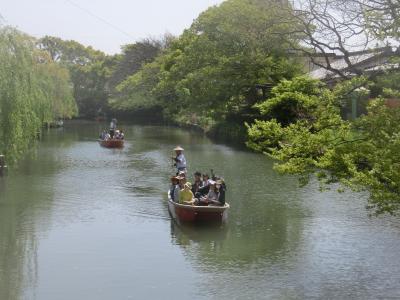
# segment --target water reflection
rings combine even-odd
[[[314,185],[300,190],[295,178],[278,176],[272,169],[272,162],[263,156],[212,143],[202,135],[190,133],[179,129],[149,126],[125,126],[127,148],[115,151],[99,147],[96,141],[97,134],[107,124],[85,123],[71,123],[64,129],[46,132],[35,157],[25,160],[9,177],[0,180],[0,299],[144,299],[261,299],[333,298],[340,299],[359,298],[368,299],[397,297],[400,293],[400,263],[397,257],[400,250],[400,221],[393,218],[368,218],[363,206],[365,199],[356,194],[319,193]],[[231,205],[227,224],[221,228],[179,226],[171,220],[167,210],[166,196],[168,177],[173,171],[170,158],[173,147],[178,144],[184,145],[191,173],[197,170],[208,173],[211,168],[224,177],[228,185],[227,200]]]
[[[48,130],[43,136],[39,149],[33,148],[26,158],[22,161],[10,172],[9,176],[0,179],[0,299],[23,299],[28,291],[32,291],[37,284],[38,274],[38,261],[39,235],[43,235],[50,229],[52,218],[53,202],[55,198],[55,175],[63,171],[68,165],[68,161],[58,152],[72,146],[76,141],[78,136],[77,132],[66,132],[62,129]]]
[[[30,175],[16,181],[5,178],[1,180],[0,195],[0,299],[18,299],[23,298],[24,292],[29,287],[33,287],[37,284],[38,268],[37,262],[38,240],[38,234],[48,230],[49,221],[51,220],[51,208],[54,195],[52,176],[54,165],[33,160],[31,164],[23,164],[22,169]],[[42,176],[47,178],[45,183],[36,180]],[[13,174],[9,176],[17,176],[19,175]]]

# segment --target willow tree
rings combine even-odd
[[[44,54],[37,49],[33,38],[12,28],[4,27],[0,29],[0,152],[6,155],[10,162],[17,160],[34,142],[40,134],[43,124],[51,122],[58,118],[68,118],[76,114],[76,106],[73,100],[68,71],[58,65],[47,61]]]

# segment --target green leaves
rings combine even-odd
[[[193,115],[202,120],[222,120],[227,113],[249,109],[260,99],[255,90],[256,84],[276,83],[285,78],[289,79],[301,72],[301,64],[290,58],[288,52],[289,47],[278,35],[291,29],[282,23],[283,8],[274,1],[265,2],[248,0],[228,0],[203,12],[181,36],[172,42],[153,62],[145,64],[137,74],[125,80],[118,88],[121,93],[111,100],[114,107],[122,107],[134,109],[152,104],[162,108],[165,116],[176,120],[177,116],[190,122]]]
[[[0,27],[0,153],[5,154],[10,164],[14,162],[26,152],[37,139],[44,124],[48,124],[59,118],[68,118],[76,115],[76,105],[72,93],[68,70],[51,61],[47,55],[35,47],[35,39],[10,28]]]
[[[73,95],[79,108],[79,112],[81,116],[92,117],[96,116],[99,110],[107,110],[108,91],[106,89],[107,82],[111,72],[110,69],[115,62],[100,51],[95,50],[91,47],[86,47],[77,42],[72,40],[68,41],[55,37],[46,36],[38,41],[37,44],[40,49],[49,54],[52,62],[60,64],[69,70],[74,90]]]
[[[276,170],[285,174],[299,174],[301,184],[307,183],[311,175],[316,174],[322,185],[338,182],[357,191],[364,190],[370,193],[369,208],[374,209],[375,213],[395,213],[400,207],[400,108],[388,108],[384,98],[379,97],[371,101],[367,109],[367,114],[352,122],[342,119],[340,112],[341,103],[355,92],[365,92],[358,90],[360,86],[370,85],[362,77],[340,84],[332,91],[325,88],[317,82],[303,78],[297,78],[292,81],[284,81],[273,90],[273,98],[257,106],[262,112],[265,117],[274,118],[268,121],[257,121],[248,128],[249,140],[247,144],[250,148],[267,154],[276,160]],[[277,115],[282,115],[288,118],[275,119]]]

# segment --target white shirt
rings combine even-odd
[[[177,169],[186,168],[186,160],[183,154],[184,153],[182,153],[177,156],[176,165]]]

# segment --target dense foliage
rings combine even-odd
[[[142,69],[129,77],[117,87],[120,96],[112,99],[111,104],[118,109],[139,109],[155,107],[162,109],[165,117],[178,122],[198,123],[204,127],[210,121],[223,119],[227,113],[239,113],[249,108],[260,99],[256,88],[257,84],[276,83],[285,78],[289,79],[301,70],[288,53],[288,45],[281,42],[279,35],[291,29],[277,20],[282,6],[273,1],[229,0],[210,8],[199,16],[190,27],[178,38],[170,42],[169,46],[153,61],[144,65]]]
[[[43,125],[48,124],[59,118],[69,118],[77,114],[77,109],[73,97],[68,70],[52,62],[47,53],[40,51],[36,48],[34,39],[22,33],[10,28],[0,28],[0,153],[5,154],[11,163],[22,155],[37,138]]]
[[[378,97],[370,101],[366,114],[354,121],[344,120],[341,115],[341,108],[349,97],[357,97],[361,93],[365,93],[372,83],[367,82],[364,78],[356,78],[338,85],[332,90],[321,86],[320,82],[302,77],[289,81],[284,81],[273,90],[273,98],[258,106],[263,115],[268,115],[269,120],[257,121],[249,128],[249,139],[248,146],[255,150],[265,153],[277,160],[276,169],[283,173],[300,175],[302,183],[307,183],[312,174],[316,174],[323,184],[340,183],[357,190],[367,190],[370,194],[370,206],[378,213],[386,212],[393,213],[400,208],[400,167],[399,163],[400,143],[400,108],[391,108],[386,105],[384,98]],[[275,114],[275,110],[288,112],[291,116],[290,122]],[[382,89],[385,93],[396,94],[394,90]]]
[[[339,70],[337,74],[343,81],[330,90],[320,82],[304,77],[282,82],[273,89],[271,97],[256,107],[263,116],[248,126],[249,140],[247,144],[251,148],[269,155],[277,160],[276,169],[282,173],[299,175],[302,183],[306,184],[314,173],[323,184],[339,183],[357,190],[367,190],[370,195],[369,207],[374,208],[376,213],[394,213],[400,209],[400,179],[399,156],[400,147],[399,126],[400,119],[398,58],[395,54],[390,68],[383,69],[375,68],[373,72],[359,69],[352,73],[360,76],[340,76]],[[346,63],[350,69],[351,63],[347,56],[355,45],[369,45],[370,41],[390,43],[394,48],[398,47],[398,30],[400,6],[396,1],[378,0],[359,0],[341,1],[312,0],[300,2],[306,4],[296,15],[297,19],[307,23],[305,27],[306,39],[313,48],[325,53],[324,51],[343,53]],[[347,120],[343,114],[343,110],[353,99],[366,99],[368,104],[362,116],[354,120]],[[364,35],[364,43],[359,39],[358,44],[354,42],[354,37]],[[332,65],[328,64],[324,68],[330,70]]]
[[[66,41],[56,37],[47,36],[39,40],[38,45],[40,49],[49,53],[52,61],[60,64],[69,69],[71,76],[71,80],[73,84],[73,94],[79,108],[79,113],[81,117],[93,118],[100,112],[107,111],[108,106],[107,103],[109,95],[107,84],[111,68],[115,63],[114,58],[106,56],[102,51],[95,50],[91,47],[86,47],[75,41]]]

